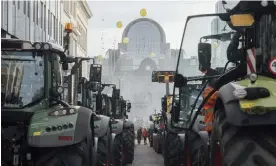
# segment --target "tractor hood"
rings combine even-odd
[[[113,91],[113,87],[111,86],[105,86],[101,93],[102,94],[104,94],[108,96],[108,97],[112,97]]]

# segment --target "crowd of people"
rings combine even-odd
[[[147,145],[147,139],[151,139],[149,138],[150,136],[150,131],[151,133],[150,129],[148,129],[145,127],[140,127],[137,131],[137,138],[138,144],[140,144],[142,139],[144,140],[144,144]]]

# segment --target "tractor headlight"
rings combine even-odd
[[[269,4],[268,3],[267,0],[262,0],[261,3],[262,6],[265,7]]]
[[[41,43],[36,43],[35,42],[34,47],[36,50],[40,50],[42,47]]]
[[[241,99],[245,98],[247,95],[247,91],[244,89],[237,89],[233,91],[233,94],[236,98]]]
[[[44,51],[45,50],[49,50],[51,46],[50,45],[49,43],[45,43],[43,46]]]
[[[71,115],[76,114],[77,111],[75,109],[71,108],[63,108],[61,109],[60,109],[53,111],[48,114],[50,116],[60,116]]]
[[[249,75],[249,79],[251,82],[255,82],[258,78],[258,75],[255,73],[253,73]]]

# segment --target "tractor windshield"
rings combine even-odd
[[[203,75],[199,69],[198,58],[198,43],[211,43],[211,68],[215,69],[217,67],[224,67],[227,61],[227,48],[231,41],[231,38],[234,32],[228,25],[225,21],[222,21],[218,15],[208,15],[202,16],[196,16],[188,17],[185,28],[182,41],[181,46],[179,57],[177,65],[177,72],[185,76],[196,76]]]
[[[5,108],[22,108],[30,104],[40,100],[44,97],[44,62],[43,57],[40,53],[34,52],[10,51],[1,51],[1,106]]]
[[[256,49],[260,51],[256,51],[257,65],[257,69],[259,73],[263,73],[274,78],[276,77],[276,13],[272,13],[274,14],[264,15],[262,16],[256,26],[256,47],[255,45]]]

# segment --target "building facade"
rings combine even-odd
[[[70,36],[70,41],[69,52],[71,56],[86,57],[87,55],[87,42],[88,20],[92,17],[92,13],[88,5],[86,0],[78,1],[45,0],[19,1],[9,1],[1,1],[1,38],[16,38],[25,40],[36,41],[41,41],[46,42],[50,41],[63,46],[64,42],[64,27],[65,23],[71,22],[73,25],[73,32]],[[82,75],[87,77],[87,62],[84,62]]]
[[[63,11],[62,20],[63,24],[71,22],[73,26],[73,32],[70,36],[69,54],[72,56],[79,57],[87,57],[87,51],[88,45],[87,41],[88,21],[92,16],[92,13],[88,5],[87,1],[83,0],[81,1],[64,1],[63,4]],[[85,60],[85,62],[83,62],[82,72],[82,76],[88,78],[88,64]]]
[[[1,38],[17,38],[25,40],[36,41],[50,41],[58,44],[63,45],[63,34],[62,13],[62,2],[58,0],[54,1],[36,0],[30,1],[1,1]]]

